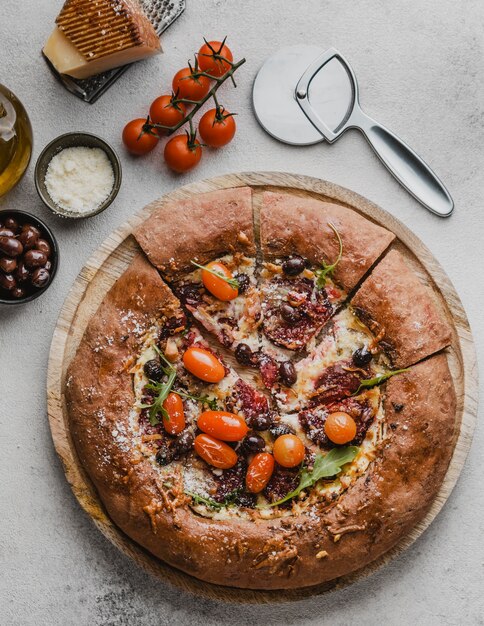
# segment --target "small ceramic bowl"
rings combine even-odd
[[[122,172],[121,163],[118,156],[108,143],[99,137],[90,133],[78,132],[73,132],[59,136],[48,144],[43,150],[37,160],[35,170],[35,183],[38,194],[46,206],[59,216],[78,219],[94,216],[105,210],[114,200],[117,195],[121,185],[122,177]],[[45,182],[45,178],[48,166],[53,157],[64,149],[71,147],[79,147],[100,148],[105,152],[112,166],[114,175],[114,185],[109,195],[102,204],[92,211],[80,213],[69,211],[57,205],[50,196],[47,190]]]
[[[51,254],[49,258],[51,263],[50,274],[50,281],[43,288],[36,288],[26,282],[21,284],[26,290],[26,295],[21,298],[17,298],[9,297],[9,292],[0,288],[0,304],[5,304],[9,305],[22,304],[34,300],[45,292],[53,282],[56,274],[59,263],[59,250],[56,239],[48,226],[37,217],[27,212],[18,210],[0,210],[0,223],[4,224],[4,220],[8,217],[14,218],[20,226],[28,223],[34,226],[40,230],[42,238],[48,241],[51,247]]]

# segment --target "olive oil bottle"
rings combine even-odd
[[[0,197],[9,191],[20,179],[24,173],[29,163],[32,150],[32,128],[26,112],[22,104],[12,92],[0,84]]]

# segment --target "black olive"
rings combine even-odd
[[[0,258],[0,269],[5,273],[12,273],[17,267],[17,259],[15,258],[4,257]]]
[[[11,292],[12,297],[19,299],[24,297],[26,294],[26,290],[21,287],[15,287]]]
[[[155,458],[157,463],[163,466],[167,465],[173,461],[175,457],[171,449],[166,442],[162,442],[162,444],[159,449],[157,453]]]
[[[35,287],[40,289],[46,286],[49,282],[51,277],[49,271],[42,267],[39,267],[33,271],[31,278],[31,284]]]
[[[285,260],[282,264],[282,268],[284,273],[288,276],[296,276],[300,274],[305,268],[306,264],[305,260],[299,255],[294,255]]]
[[[279,369],[279,376],[280,380],[285,386],[290,387],[295,383],[297,379],[297,375],[296,370],[293,363],[289,361],[285,361],[280,364]]]
[[[242,273],[240,274],[236,274],[235,277],[238,283],[238,292],[241,293],[245,293],[250,285],[250,280],[247,274]]]
[[[170,449],[174,454],[174,458],[178,458],[187,453],[193,448],[194,442],[194,437],[193,433],[189,430],[185,430],[181,433],[180,433],[174,441]]]
[[[272,421],[272,416],[268,413],[263,413],[254,417],[253,417],[248,421],[250,426],[253,430],[260,431],[264,431],[271,427]]]
[[[252,364],[253,360],[253,353],[251,349],[246,343],[241,343],[236,346],[235,352],[235,357],[238,362],[242,365],[248,366]]]
[[[23,251],[23,244],[14,237],[4,236],[0,236],[0,251],[6,255],[6,256],[13,257],[19,256]]]
[[[157,359],[153,359],[148,361],[144,363],[144,372],[149,379],[155,381],[159,381],[163,378],[164,374],[162,367]]]
[[[294,324],[298,322],[301,318],[301,312],[297,309],[288,304],[283,304],[280,310],[281,316],[286,323],[290,324]]]
[[[242,452],[247,453],[256,453],[264,450],[265,446],[265,440],[261,436],[254,433],[249,433],[244,439],[242,443],[241,448]]]
[[[365,347],[363,347],[358,349],[353,353],[352,358],[354,364],[358,367],[364,367],[370,363],[372,359],[372,355],[370,351]]]
[[[12,217],[8,217],[5,219],[4,226],[7,228],[11,230],[15,233],[17,233],[19,229],[19,225],[17,221]]]
[[[10,291],[16,288],[16,281],[12,274],[8,274],[0,273],[0,288],[4,289],[5,290]]]
[[[288,434],[295,434],[295,430],[290,426],[286,424],[278,423],[280,424],[275,424],[269,428],[270,432],[274,438],[278,438],[280,436]]]

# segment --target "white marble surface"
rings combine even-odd
[[[93,107],[68,94],[54,81],[39,53],[60,5],[60,0],[0,0],[0,81],[10,87],[27,106],[35,132],[34,160],[48,140],[68,130],[88,130],[103,136],[119,150],[124,166],[124,182],[116,203],[101,216],[82,222],[60,222],[43,207],[34,190],[32,164],[20,186],[0,201],[0,208],[24,208],[44,218],[57,234],[62,256],[60,271],[48,294],[27,306],[0,310],[0,477],[0,623],[5,624],[177,624],[375,624],[483,624],[484,500],[482,481],[483,427],[478,426],[469,458],[455,490],[431,528],[410,550],[373,576],[345,590],[297,603],[275,606],[231,606],[193,598],[150,577],[117,551],[98,531],[74,499],[53,449],[47,421],[45,393],[47,355],[58,312],[73,280],[90,254],[115,227],[151,200],[183,183],[224,173],[245,170],[282,170],[318,176],[351,188],[389,210],[419,235],[441,262],[459,292],[473,327],[477,350],[481,355],[484,342],[483,285],[484,44],[482,0],[393,0],[323,1],[251,0],[187,0],[187,11],[163,38],[165,55],[134,67]],[[455,216],[445,221],[428,213],[397,185],[355,131],[334,144],[300,149],[277,144],[258,127],[250,109],[250,87],[255,74],[265,57],[282,45],[303,42],[336,47],[346,54],[359,78],[363,107],[401,136],[430,163],[447,184],[456,202]],[[123,152],[119,139],[125,121],[144,114],[152,99],[166,89],[173,74],[199,46],[203,34],[214,39],[227,33],[236,56],[246,55],[247,63],[238,73],[238,89],[224,88],[223,102],[238,113],[238,139],[223,152],[206,154],[198,169],[183,177],[171,175],[162,164],[159,150],[146,159],[132,159]]]

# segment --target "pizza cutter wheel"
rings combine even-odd
[[[416,153],[396,135],[364,113],[360,107],[357,80],[349,64],[339,52],[333,48],[323,51],[318,46],[298,45],[281,49],[267,60],[257,74],[253,88],[253,104],[258,121],[269,134],[280,141],[293,145],[312,145],[325,140],[333,144],[348,128],[357,128],[362,132],[379,158],[398,181],[424,206],[432,212],[445,218],[453,212],[454,204],[448,191],[436,175]]]

